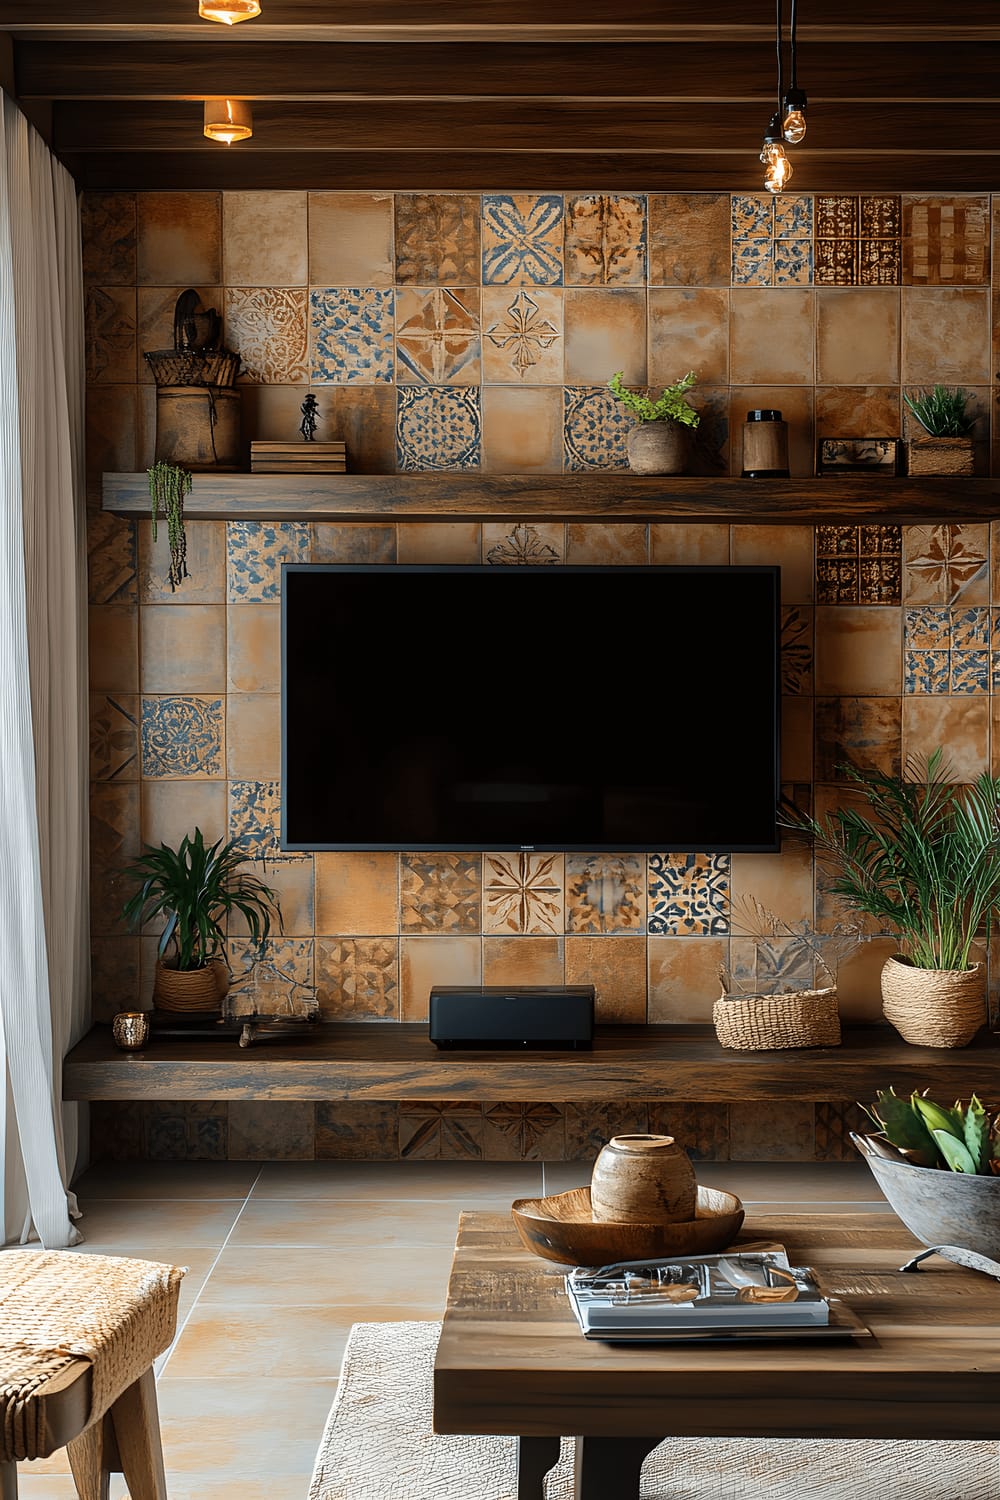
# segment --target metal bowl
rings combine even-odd
[[[954,1246],[973,1251],[994,1260],[1000,1260],[1000,1177],[965,1174],[941,1168],[918,1166],[885,1154],[877,1139],[852,1133],[852,1140],[866,1161],[881,1191],[896,1214],[909,1231],[926,1246]]]

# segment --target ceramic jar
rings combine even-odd
[[[593,1170],[591,1188],[591,1207],[594,1220],[624,1223],[678,1223],[692,1220],[695,1216],[697,1186],[694,1168],[687,1153],[670,1135],[635,1134],[613,1137],[601,1150]]]

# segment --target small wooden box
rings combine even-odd
[[[254,440],[251,444],[251,472],[276,474],[295,473],[327,473],[346,472],[346,446],[344,441],[322,442],[286,442]]]
[[[817,475],[852,475],[867,474],[883,478],[897,474],[898,441],[892,438],[874,437],[831,437],[820,439],[817,456]]]
[[[975,470],[974,440],[970,435],[950,438],[928,436],[909,438],[906,446],[907,462],[907,473],[911,476],[972,476]]]

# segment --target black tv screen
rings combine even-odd
[[[438,566],[285,564],[282,570],[282,847],[287,850],[773,851],[778,848],[779,739],[779,568],[768,566]]]

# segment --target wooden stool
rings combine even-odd
[[[80,1500],[108,1500],[110,1472],[124,1472],[132,1500],[167,1500],[152,1361],[169,1347],[175,1332],[179,1286],[186,1269],[156,1262],[60,1251],[9,1250],[0,1255],[0,1500],[17,1500],[17,1461],[46,1457],[65,1445]]]

